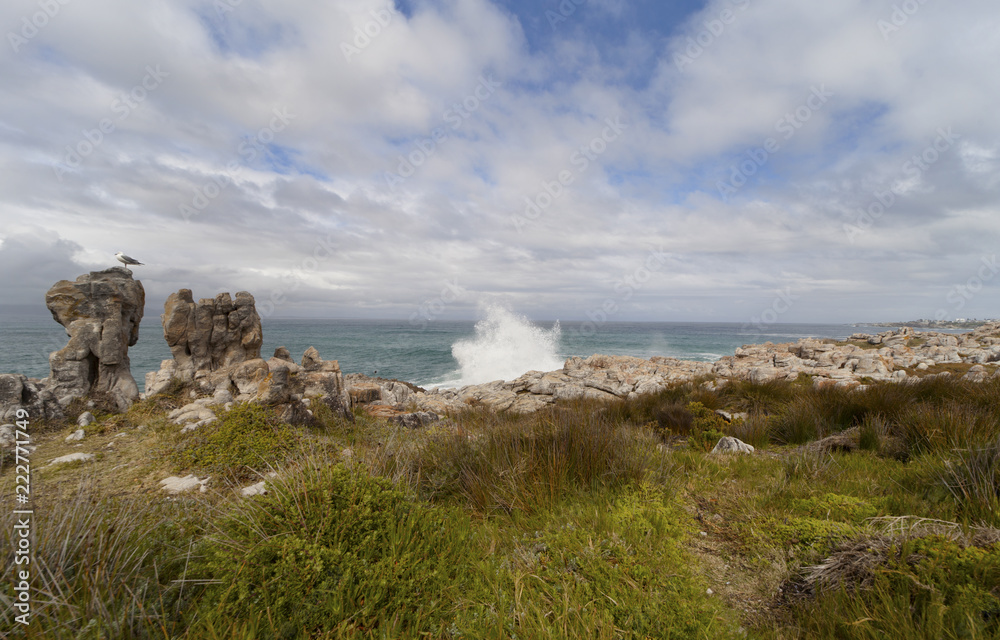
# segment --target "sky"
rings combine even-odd
[[[300,0],[7,0],[0,7],[0,307],[44,313],[44,292],[56,281],[115,266],[119,250],[146,264],[133,270],[147,291],[147,316],[157,316],[170,292],[191,288],[196,298],[247,289],[264,317],[390,318],[417,324],[478,317],[485,303],[500,303],[533,319],[610,321],[801,322],[846,322],[999,317],[1000,249],[1000,7],[995,0],[843,0],[822,3],[797,0],[343,0],[323,2]]]

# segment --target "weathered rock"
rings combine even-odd
[[[285,366],[277,366],[275,367],[268,367],[270,371],[264,379],[258,384],[256,394],[256,401],[265,405],[274,405],[283,403],[288,401],[290,395],[289,384],[289,369]]]
[[[48,467],[76,462],[92,462],[95,458],[95,454],[89,453],[78,452],[58,457],[49,461]]]
[[[93,414],[88,411],[84,411],[77,419],[77,425],[81,427],[85,427],[89,425],[94,423],[96,420]]]
[[[147,372],[145,378],[145,390],[143,394],[144,397],[150,397],[166,390],[171,386],[176,370],[176,363],[173,359],[161,361],[160,370]]]
[[[261,481],[257,483],[246,487],[241,488],[241,495],[244,497],[249,497],[259,495],[263,495],[267,493],[266,485],[266,481]]]
[[[78,429],[64,439],[67,442],[74,442],[83,440],[85,436],[85,432],[84,429]]]
[[[287,368],[289,373],[296,374],[302,371],[302,367],[293,360],[287,348],[283,347],[276,348],[273,356],[267,361],[268,367],[272,370],[279,366]]]
[[[713,454],[740,453],[748,453],[752,454],[755,450],[753,446],[749,445],[734,437],[727,436],[720,439],[711,452]]]
[[[215,371],[260,358],[260,347],[262,343],[262,329],[253,296],[247,292],[237,292],[234,301],[228,293],[220,293],[213,299],[202,299],[195,303],[190,289],[182,289],[166,298],[162,318],[164,337],[176,362],[173,376],[185,381],[193,380],[197,371]]]
[[[0,374],[0,422],[14,422],[25,417],[23,412],[27,412],[28,421],[49,420],[61,420],[65,418],[62,406],[55,395],[40,381],[34,380],[19,374]]]
[[[14,424],[4,424],[0,426],[0,461],[5,462],[15,457],[16,437],[15,433],[16,429]]]
[[[419,428],[440,420],[440,416],[432,412],[416,412],[404,413],[391,417],[389,421],[411,429]]]
[[[50,355],[50,375],[47,386],[58,397],[81,397],[97,392],[108,394],[120,411],[125,411],[138,396],[138,388],[131,374],[127,348],[137,343],[140,322],[143,316],[145,295],[141,282],[134,280],[130,271],[120,266],[79,276],[75,282],[61,281],[52,286],[46,294],[46,304],[54,319],[66,329],[70,339],[66,347]]]
[[[172,476],[160,481],[161,488],[171,494],[177,494],[187,492],[196,489],[203,493],[207,491],[206,485],[210,478],[199,479],[194,474],[183,477]]]
[[[297,400],[293,400],[288,402],[274,406],[273,409],[278,419],[284,422],[295,425],[312,426],[318,426],[319,424],[309,408],[303,401]]]

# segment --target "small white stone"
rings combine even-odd
[[[267,493],[266,486],[266,481],[262,481],[252,485],[248,486],[241,489],[242,496],[247,497],[258,495],[262,495]]]
[[[73,442],[82,440],[85,436],[85,432],[84,429],[78,429],[64,439],[67,442]]]
[[[48,467],[51,466],[75,462],[80,461],[84,462],[93,461],[96,455],[89,453],[84,453],[75,453],[69,454],[50,460]]]
[[[707,537],[707,532],[703,531],[700,531],[699,533],[701,537]]]
[[[77,420],[78,426],[84,427],[94,423],[96,419],[91,412],[88,411],[81,413]]]
[[[708,596],[712,596],[714,593],[712,589],[710,588],[709,587],[706,591],[706,593]]]
[[[196,488],[201,488],[208,479],[200,480],[194,475],[189,475],[182,478],[180,477],[172,476],[160,481],[162,488],[169,493],[174,494],[185,492]]]

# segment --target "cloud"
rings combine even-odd
[[[456,277],[467,292],[446,310],[452,317],[472,317],[479,297],[504,296],[520,311],[541,318],[583,318],[654,250],[672,257],[621,305],[620,319],[745,321],[790,286],[802,295],[785,319],[816,321],[929,315],[996,245],[1000,127],[993,113],[1000,96],[994,80],[1000,18],[990,2],[926,3],[901,18],[891,4],[851,1],[813,6],[786,0],[719,0],[666,7],[646,2],[585,3],[553,29],[545,19],[545,6],[470,0],[430,0],[408,4],[405,12],[383,0],[317,3],[268,0],[120,3],[67,3],[26,41],[0,49],[0,73],[11,80],[0,97],[0,202],[6,237],[0,255],[57,251],[71,257],[40,270],[12,257],[0,296],[37,300],[56,279],[56,270],[104,268],[117,249],[141,258],[151,305],[182,286],[202,297],[246,288],[280,315],[407,317]],[[0,7],[0,22],[17,35],[39,5],[18,1]],[[991,315],[985,294],[969,303],[981,315]]]

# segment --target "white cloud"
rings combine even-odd
[[[787,0],[715,1],[680,25],[666,42],[639,29],[616,29],[628,3],[602,3],[603,39],[582,18],[553,32],[546,46],[529,48],[523,26],[539,16],[517,16],[484,0],[420,2],[409,19],[380,0],[323,3],[247,0],[219,15],[209,4],[190,2],[113,3],[68,4],[18,50],[0,48],[0,73],[11,80],[0,97],[0,207],[6,240],[0,247],[14,273],[29,269],[10,256],[73,248],[59,268],[80,270],[110,266],[114,250],[141,256],[149,266],[141,273],[152,301],[184,286],[204,295],[247,288],[263,300],[280,300],[276,314],[406,316],[455,276],[469,292],[448,313],[472,315],[479,295],[508,297],[520,311],[540,317],[582,318],[648,250],[664,248],[673,257],[624,308],[620,318],[744,320],[788,286],[803,292],[788,320],[843,320],[928,314],[941,304],[927,290],[966,279],[967,263],[996,247],[999,131],[994,63],[1000,48],[998,12],[992,2],[926,3],[886,40],[877,25],[893,8],[858,0],[812,5]],[[770,137],[780,144],[726,200],[717,189]],[[54,266],[25,279],[9,278],[0,294],[27,300],[43,295]],[[961,137],[919,172],[906,165],[949,126]],[[512,222],[563,173],[573,178],[537,217],[520,226]],[[844,230],[890,188],[895,202],[854,237]],[[0,23],[14,30],[38,5],[18,0],[0,7]],[[165,75],[122,118],[124,98],[142,84],[152,67]],[[385,178],[406,158],[421,158],[412,175],[391,188]],[[620,118],[628,127],[593,150],[609,118]],[[676,57],[701,36],[703,50],[679,70]],[[728,7],[733,18],[717,36],[702,34]],[[116,125],[95,144],[91,135],[104,118]],[[180,211],[200,198],[205,204],[186,222]],[[91,140],[91,150],[72,168],[67,159]],[[585,168],[573,158],[581,149],[592,148]],[[825,102],[809,98],[819,86],[832,95]],[[278,130],[275,110],[289,116]],[[343,43],[359,49],[347,57]]]

